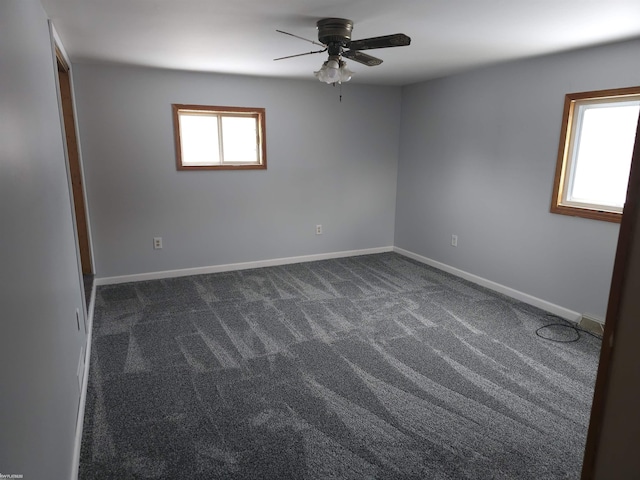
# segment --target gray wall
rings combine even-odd
[[[619,225],[549,213],[565,93],[639,85],[638,53],[640,41],[628,42],[505,64],[405,87],[402,99],[401,148],[398,176],[395,245],[427,257],[570,309],[604,318],[605,314]],[[452,233],[459,236],[458,248],[450,247]]]
[[[74,233],[54,74],[54,64],[46,16],[37,0],[3,0],[0,4],[0,339],[2,354],[0,369],[0,474],[23,474],[25,479],[65,479],[71,476],[76,414],[79,397],[76,369],[84,334],[76,329],[75,308],[83,308]]]
[[[103,277],[279,258],[393,245],[401,88],[344,85],[343,102],[339,103],[339,89],[312,81],[293,81],[123,67],[76,65],[74,78],[97,276]],[[266,107],[267,171],[176,171],[171,103]],[[152,250],[152,237],[163,236],[164,250]],[[315,224],[323,224],[324,235],[315,236]]]

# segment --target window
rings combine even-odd
[[[215,169],[266,169],[265,120],[265,108],[228,107],[172,104],[177,162],[178,170]]]
[[[569,94],[565,97],[563,121],[554,186],[551,212],[614,222],[620,222],[626,196],[631,161],[640,109],[640,87]]]

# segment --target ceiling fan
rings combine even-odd
[[[328,84],[346,82],[350,80],[353,73],[347,67],[343,58],[349,59],[367,66],[374,66],[382,64],[382,60],[362,52],[364,50],[393,47],[406,46],[410,44],[411,40],[407,35],[400,33],[351,41],[351,35],[353,28],[353,21],[340,18],[327,18],[317,21],[318,42],[286,32],[279,30],[275,31],[307,41],[324,49],[273,59],[280,60],[318,53],[328,52],[328,60],[324,62],[321,68],[314,73],[319,80]]]

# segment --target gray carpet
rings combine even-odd
[[[556,320],[539,310],[393,253],[389,253],[268,268],[99,287],[96,298],[92,351],[80,466],[81,480],[120,479],[542,479],[579,478],[600,342],[588,336],[575,343],[554,343],[535,336],[536,328]],[[545,335],[566,335],[551,329]]]

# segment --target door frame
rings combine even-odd
[[[86,205],[86,196],[84,188],[83,174],[81,165],[73,92],[70,66],[57,42],[55,42],[55,53],[57,68],[58,84],[66,144],[66,148],[71,194],[74,212],[74,220],[80,258],[81,270],[83,275],[90,275],[94,273],[91,247],[90,234]]]
[[[630,355],[628,339],[619,340],[616,332],[620,327],[639,320],[629,313],[640,310],[640,299],[633,286],[638,280],[640,273],[638,262],[632,264],[632,255],[637,253],[640,243],[640,118],[639,118],[633,152],[626,200],[621,222],[608,303],[601,350],[595,386],[581,478],[583,480],[593,480],[597,478],[598,462],[605,462],[611,468],[611,458],[603,459],[603,430],[607,427],[621,429],[621,424],[611,422],[611,405],[615,396],[621,394],[618,386],[617,392],[612,382],[614,375],[620,377],[620,362],[614,362],[616,354]],[[629,423],[622,428],[637,429],[638,415],[628,416],[630,412],[617,411],[617,416],[627,418]],[[635,462],[638,466],[638,460],[630,458],[628,462],[616,463],[616,468],[627,469]],[[611,478],[624,478],[610,471]],[[636,352],[635,364],[639,363]],[[626,395],[635,395],[630,390]],[[621,405],[618,397],[617,406]],[[628,451],[621,456],[629,455]]]

